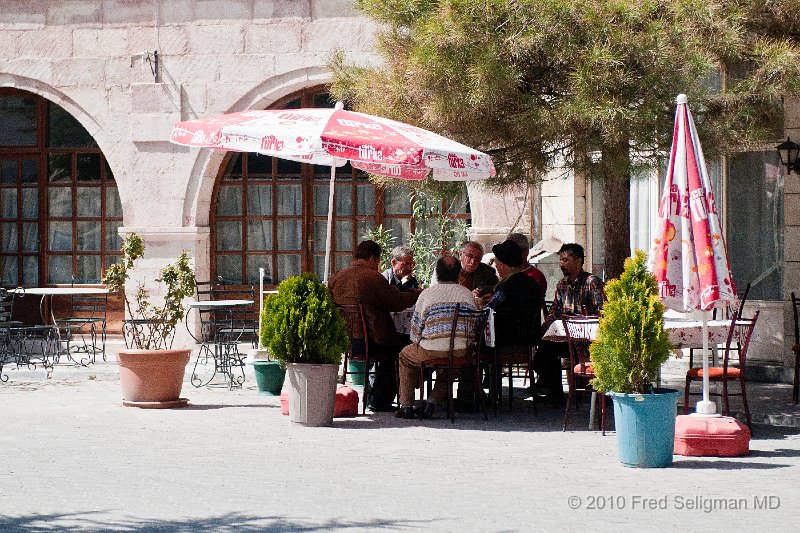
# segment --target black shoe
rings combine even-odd
[[[421,419],[429,419],[433,418],[434,412],[437,405],[429,401],[423,405],[420,409],[419,415]]]
[[[401,406],[395,413],[396,418],[405,419],[415,419],[415,411],[413,406]]]
[[[370,410],[374,412],[395,412],[396,408],[390,404],[388,405],[376,405],[370,404],[366,407]]]

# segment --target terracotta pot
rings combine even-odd
[[[151,350],[128,349],[119,351],[118,355],[120,378],[123,394],[123,405],[130,406],[156,408],[183,407],[189,402],[186,398],[179,398],[183,384],[185,368],[189,361],[191,349]]]

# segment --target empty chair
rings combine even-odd
[[[745,373],[746,373],[747,351],[759,314],[758,310],[752,319],[739,318],[736,312],[732,315],[730,328],[726,340],[722,367],[708,367],[708,378],[710,382],[722,382],[723,390],[722,394],[724,405],[723,414],[727,416],[730,412],[729,397],[735,395],[742,397],[746,420],[752,432],[751,420],[747,397]],[[703,380],[703,367],[694,367],[692,360],[690,358],[690,368],[687,373],[686,378],[684,400],[684,413],[688,415],[689,409],[690,384],[694,382]],[[740,392],[736,394],[732,393],[729,386],[731,381],[738,381],[740,386]],[[720,394],[710,391],[710,395],[719,396]]]
[[[594,378],[593,364],[590,358],[589,346],[596,335],[599,324],[599,316],[563,316],[562,319],[569,348],[570,360],[567,370],[568,392],[563,425],[563,430],[566,431],[568,424],[571,410],[576,400],[578,393],[585,392],[591,392],[593,402],[596,396],[589,381]],[[600,394],[601,418],[601,430],[605,435],[605,394]]]
[[[451,326],[448,353],[446,357],[426,360],[420,364],[420,399],[425,399],[425,378],[435,372],[436,380],[445,380],[448,395],[447,400],[448,415],[454,423],[454,413],[453,384],[456,379],[472,379],[473,383],[469,389],[473,392],[473,405],[480,407],[486,421],[487,417],[483,390],[480,385],[481,376],[480,369],[480,351],[485,324],[490,311],[488,308],[480,311],[462,308],[460,304],[456,304]],[[456,352],[455,346],[457,338],[462,338],[467,340],[466,350]],[[427,397],[430,398],[431,392],[429,383]]]
[[[792,399],[797,405],[800,394],[800,309],[800,298],[796,297],[794,291],[791,294],[791,300],[793,313],[794,335],[794,342],[792,349],[794,356],[794,372],[792,394]]]
[[[97,354],[101,354],[104,361],[106,360],[105,348],[107,333],[107,316],[108,294],[70,294],[64,316],[55,318],[55,324],[58,328],[64,342],[66,355],[73,360],[72,353],[85,353],[87,358],[82,358],[77,362],[83,365],[95,362]]]

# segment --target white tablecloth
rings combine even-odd
[[[703,344],[702,335],[702,322],[698,320],[678,319],[670,318],[665,320],[665,330],[668,334],[670,341],[675,348],[701,348]],[[729,320],[708,320],[709,346],[725,343],[730,324]],[[557,342],[566,342],[566,337],[562,320],[554,321],[544,335],[542,339]]]
[[[398,333],[406,335],[410,334],[411,324],[415,307],[411,307],[402,311],[390,313],[396,329]]]

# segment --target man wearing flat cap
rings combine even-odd
[[[525,266],[518,244],[509,239],[492,247],[495,258],[495,267],[500,277],[500,282],[496,285],[492,298],[486,305],[500,313],[510,313],[521,319],[512,324],[502,320],[495,320],[495,344],[498,350],[515,345],[537,344],[541,337],[541,312],[544,296],[539,286],[533,279],[522,272]]]

